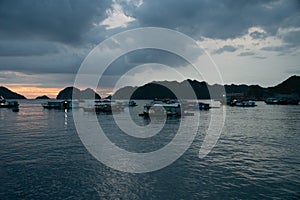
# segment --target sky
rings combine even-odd
[[[137,28],[150,27],[160,27],[178,31],[194,39],[207,53],[216,65],[225,84],[258,84],[264,87],[273,86],[293,75],[300,75],[300,0],[240,0],[236,1],[230,0],[211,1],[207,0],[92,0],[85,1],[79,0],[0,0],[0,85],[7,87],[30,98],[45,94],[51,97],[55,97],[58,91],[67,86],[73,85],[77,71],[86,57],[98,44],[116,34]],[[182,81],[187,78],[200,79],[195,76],[177,76],[170,72],[164,65],[168,65],[176,69],[185,69],[185,62],[175,56],[165,52],[154,50],[140,50],[121,57],[114,62],[107,74],[112,79],[118,79],[123,74],[133,69],[132,63],[139,64],[134,73],[127,73],[121,86],[130,85],[141,85],[151,81],[170,80]],[[110,94],[113,90],[114,85],[108,81],[96,90],[103,96]],[[161,63],[151,65],[146,63]],[[204,55],[193,55],[199,57]]]

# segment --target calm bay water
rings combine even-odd
[[[201,160],[198,155],[212,111],[202,112],[200,128],[192,145],[182,157],[169,166],[158,171],[142,174],[133,174],[116,171],[106,166],[93,158],[84,147],[76,131],[71,112],[52,110],[45,110],[40,106],[41,101],[20,101],[20,112],[15,113],[8,109],[0,109],[0,199],[195,199],[208,198],[212,199],[237,198],[246,198],[259,199],[263,198],[294,199],[300,199],[300,106],[278,106],[266,105],[262,102],[257,102],[258,106],[254,108],[244,108],[226,107],[226,120],[223,132],[217,144],[210,154]],[[129,150],[138,152],[151,151],[168,143],[174,135],[172,131],[178,128],[179,119],[172,119],[167,121],[167,128],[156,136],[142,143],[119,133],[120,132],[109,115],[98,115],[99,121],[106,131],[107,136],[114,142]],[[137,124],[149,123],[141,118],[137,117],[137,113],[142,112],[142,107],[134,107],[131,112],[133,117]],[[85,113],[88,118],[93,113]],[[83,112],[81,109],[73,112]],[[141,106],[144,102],[138,102]],[[187,116],[185,120],[191,120]]]

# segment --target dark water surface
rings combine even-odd
[[[300,199],[300,106],[273,106],[258,102],[258,106],[254,108],[242,108],[226,107],[226,120],[224,129],[218,143],[209,155],[201,160],[198,155],[209,121],[210,113],[214,111],[202,112],[202,118],[199,131],[192,145],[182,157],[169,166],[158,171],[141,174],[133,174],[116,171],[95,160],[87,151],[79,138],[75,128],[71,112],[52,110],[44,110],[40,105],[41,101],[28,101],[21,101],[20,112],[15,113],[8,109],[0,109],[0,199],[164,199],[226,199],[230,198],[239,199]],[[109,116],[101,115],[98,116],[101,126],[106,127],[106,133],[111,140],[132,151],[151,151],[169,142],[174,136],[170,130],[176,130],[179,119],[172,119],[167,122],[169,127],[157,136],[152,138],[155,141],[142,143],[128,138],[117,129]],[[142,110],[141,106],[132,109],[133,118]],[[138,124],[148,123],[137,117],[134,121]],[[86,113],[87,117],[93,113]],[[83,112],[81,109],[75,112]]]

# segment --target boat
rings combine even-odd
[[[16,101],[6,101],[1,95],[0,97],[0,108],[17,108],[19,107],[19,103]]]
[[[19,112],[19,107],[15,107],[11,109],[13,110],[11,111],[15,112]]]
[[[79,103],[75,101],[69,100],[66,100],[62,101],[50,101],[46,103],[42,103],[43,108],[46,109],[68,109],[77,108],[79,107]]]
[[[196,103],[196,108],[198,108],[200,110],[209,110],[211,108],[210,105],[211,104],[201,102],[197,102],[199,103]]]
[[[128,103],[129,108],[130,107],[134,107],[138,105],[137,104],[134,100],[130,100]]]
[[[267,98],[264,102],[267,104],[272,105],[297,105],[299,104],[299,100],[298,99],[286,98],[277,98],[269,97],[271,98]]]
[[[133,100],[129,100],[131,101],[122,101],[122,103],[121,103],[124,108],[127,107],[133,107],[138,106],[136,102]]]
[[[248,100],[233,100],[230,104],[230,106],[243,107],[253,107],[257,106],[254,101]]]
[[[267,100],[266,98],[264,102],[267,104],[272,104],[273,105],[278,104],[278,99],[276,98],[267,98]]]
[[[190,100],[190,102],[184,101],[182,104],[183,109],[186,110],[193,110],[197,109],[202,110],[209,110],[211,107],[209,103],[197,102],[199,101],[195,102],[196,101],[191,102]]]
[[[111,113],[113,111],[121,111],[122,109],[122,105],[118,102],[108,99],[100,99],[95,101],[94,107],[90,107],[86,108],[84,106],[83,110],[86,112],[94,112],[98,113],[100,112]]]
[[[156,99],[151,102],[145,105],[144,108],[143,113],[140,113],[139,116],[145,117],[147,118],[151,116],[159,116],[176,117],[180,117],[183,115],[187,116],[191,116],[194,114],[192,113],[186,113],[182,110],[180,102],[177,100],[171,100],[169,99],[163,100]]]

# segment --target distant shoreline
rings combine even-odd
[[[218,84],[210,85],[204,81],[200,82],[195,80],[190,80],[188,79],[182,82],[172,81],[167,81],[153,82],[140,86],[136,86],[134,87],[130,86],[124,87],[120,89],[114,94],[114,98],[124,99],[128,99],[127,94],[134,94],[130,97],[133,99],[142,99],[165,98],[171,98],[175,95],[170,93],[170,90],[161,88],[161,85],[166,85],[172,87],[182,87],[182,91],[184,91],[184,84],[189,83],[193,88],[196,94],[198,99],[210,99],[208,88],[211,89],[223,87],[222,85]],[[275,86],[265,88],[258,85],[250,85],[242,84],[238,85],[234,84],[229,85],[227,84],[223,85],[226,91],[226,94],[231,94],[236,93],[255,100],[264,100],[264,98],[270,97],[282,94],[291,95],[293,94],[298,97],[300,96],[300,76],[295,75],[290,77],[284,81],[280,83]],[[44,97],[44,99],[72,99],[72,92],[75,91],[75,97],[77,96],[78,99],[83,99],[89,95],[89,99],[96,97],[97,98],[102,98],[99,94],[92,89],[88,88],[82,91],[78,89],[71,86],[72,87],[67,87],[59,91],[56,98],[50,98],[44,94],[43,94],[38,97]],[[27,99],[26,97],[11,90],[5,87],[0,86],[0,94],[6,99]],[[36,98],[28,98],[28,100],[33,100]],[[189,99],[189,96],[186,97]]]

